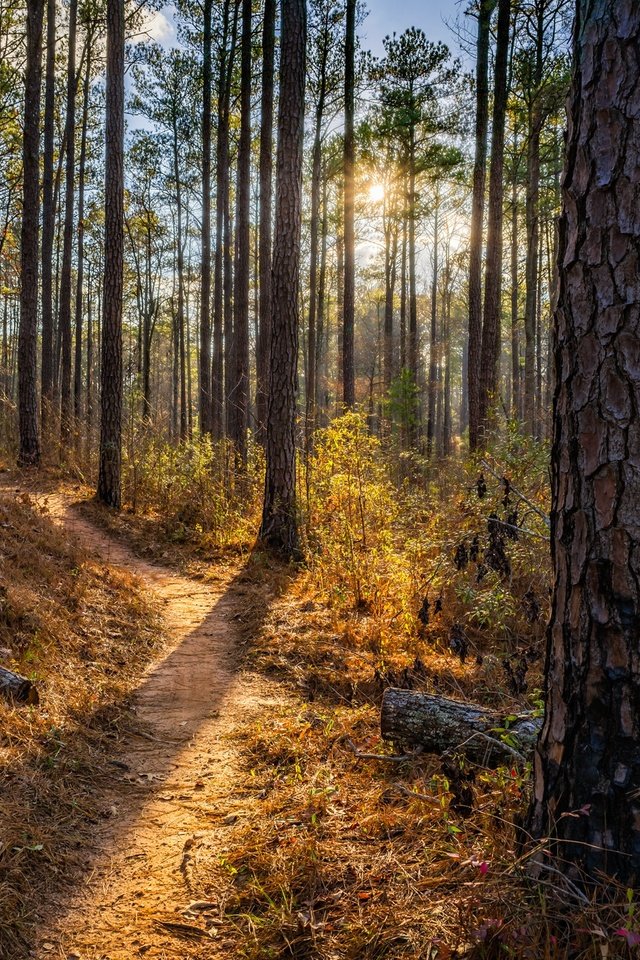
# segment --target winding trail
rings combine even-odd
[[[94,849],[81,851],[87,871],[71,902],[64,900],[48,912],[51,919],[41,925],[33,956],[85,960],[130,960],[141,957],[157,960],[191,960],[232,956],[217,921],[221,909],[216,894],[199,873],[199,863],[219,860],[223,856],[231,823],[250,814],[255,798],[241,792],[242,778],[234,735],[247,720],[265,715],[276,704],[277,689],[239,667],[237,618],[242,617],[242,591],[238,574],[221,579],[218,586],[211,586],[138,558],[128,548],[79,515],[66,497],[56,494],[37,497],[48,506],[52,518],[78,539],[83,549],[106,563],[123,568],[139,577],[164,605],[165,628],[172,641],[158,662],[151,665],[134,696],[135,726],[142,730],[118,742],[113,785],[104,796],[104,819],[96,825]],[[187,915],[179,911],[195,903]]]

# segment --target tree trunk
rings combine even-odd
[[[552,468],[552,548],[555,582],[548,640],[545,722],[535,756],[534,796],[529,825],[534,837],[550,835],[558,869],[582,879],[613,876],[623,889],[637,886],[640,876],[640,660],[637,647],[640,624],[640,568],[638,514],[640,483],[640,358],[638,332],[640,224],[637,173],[640,163],[640,121],[636,102],[640,80],[638,58],[629,56],[640,34],[640,7],[635,3],[607,4],[577,0],[573,86],[570,110],[559,238],[559,287],[555,323],[554,357],[556,374]]]
[[[542,722],[529,715],[524,715],[508,725],[509,740],[513,739],[513,747],[500,739],[499,729],[507,729],[505,717],[496,711],[479,706],[442,697],[403,689],[389,688],[384,692],[381,710],[381,734],[383,738],[409,748],[421,748],[426,752],[463,754],[474,763],[492,767],[504,764],[512,764],[518,753],[526,760],[532,755]]]
[[[428,396],[427,433],[427,454],[430,458],[434,450],[434,442],[436,426],[436,406],[438,379],[438,335],[437,322],[438,264],[439,222],[439,198],[436,189],[434,223],[433,263],[432,274],[431,307],[430,350]]]
[[[219,439],[225,435],[225,409],[224,405],[226,368],[225,345],[225,294],[227,258],[226,253],[228,243],[227,228],[227,215],[229,199],[229,114],[231,81],[235,52],[239,0],[235,0],[233,24],[231,28],[231,50],[227,52],[230,28],[230,14],[231,0],[225,0],[218,84],[216,160],[216,227],[214,273],[214,297],[212,381],[212,416],[214,437]]]
[[[66,142],[65,199],[62,265],[60,280],[60,296],[58,322],[60,331],[61,353],[61,441],[63,448],[71,433],[73,408],[72,403],[72,337],[71,318],[72,254],[74,226],[75,174],[75,122],[76,64],[77,0],[71,0],[69,8],[68,50],[67,73],[65,138]]]
[[[204,0],[203,71],[202,146],[202,201],[200,322],[199,385],[199,415],[200,431],[203,437],[212,433],[211,358],[211,158],[212,110],[212,0]]]
[[[87,135],[91,81],[92,51],[92,32],[87,34],[87,57],[83,99],[81,141],[78,180],[78,216],[77,239],[77,267],[75,309],[75,358],[74,381],[74,417],[77,443],[78,443],[82,410],[82,360],[84,264],[84,220]]]
[[[105,250],[103,302],[101,382],[101,425],[98,497],[109,506],[119,510],[121,503],[122,358],[123,270],[124,231],[124,0],[107,0],[107,66],[106,89],[105,174]]]
[[[233,343],[233,376],[229,401],[231,406],[230,427],[230,439],[234,442],[237,464],[246,464],[249,391],[249,296],[250,274],[250,184],[251,138],[251,22],[252,0],[242,0],[241,76],[240,93],[240,132],[237,161],[235,263],[234,280]]]
[[[488,208],[488,222],[485,285],[485,297],[481,347],[480,380],[478,395],[478,440],[482,439],[491,418],[491,408],[495,401],[497,393],[501,336],[501,301],[502,289],[504,160],[505,121],[508,91],[508,80],[507,73],[509,46],[511,0],[499,0],[492,125],[491,163]]]
[[[262,43],[261,126],[260,137],[259,180],[260,197],[259,226],[259,328],[256,359],[257,386],[256,395],[257,421],[257,434],[259,442],[264,443],[268,404],[271,327],[271,309],[272,289],[271,267],[272,251],[273,134],[276,0],[265,0]]]
[[[27,57],[25,73],[25,91],[23,137],[23,206],[21,232],[21,271],[18,364],[19,466],[38,465],[40,457],[40,445],[38,429],[37,368],[38,274],[39,208],[39,130],[44,0],[27,0]]]
[[[264,504],[260,537],[265,544],[286,559],[296,558],[300,554],[296,499],[296,463],[295,430],[299,310],[300,248],[302,204],[302,180],[306,46],[306,0],[282,0],[280,88],[278,127],[275,226],[273,262],[273,333],[271,347],[271,382],[275,388],[270,391],[266,443],[266,470]]]
[[[41,414],[43,433],[48,435],[48,421],[53,408],[54,354],[53,325],[53,255],[55,224],[55,208],[53,184],[54,168],[55,87],[56,7],[56,0],[47,0],[47,38],[43,154],[42,223],[42,350],[41,377]]]
[[[512,176],[511,217],[511,357],[512,379],[512,399],[511,416],[516,420],[520,419],[521,399],[520,357],[519,336],[519,281],[518,258],[518,163],[517,159],[518,149],[517,130],[514,134],[514,158]]]
[[[343,380],[343,401],[346,408],[354,407],[355,402],[355,366],[354,343],[355,307],[355,236],[354,215],[355,193],[355,142],[354,123],[355,101],[355,32],[356,0],[346,0],[345,75],[345,122],[343,167],[344,177],[344,277],[342,366]]]
[[[488,75],[491,16],[497,0],[481,0],[478,15],[477,57],[476,68],[476,105],[475,150],[472,208],[470,234],[469,285],[468,388],[469,440],[471,452],[477,448],[479,439],[479,416],[478,412],[482,334],[482,263],[483,233],[489,105],[489,92]]]
[[[529,124],[527,154],[527,182],[526,205],[527,246],[526,269],[525,332],[524,404],[525,426],[531,436],[535,431],[535,366],[538,271],[540,158],[540,141],[543,118],[540,87],[542,82],[543,67],[544,19],[544,5],[540,3],[537,12],[535,65],[529,110]]]

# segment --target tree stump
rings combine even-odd
[[[0,694],[6,699],[30,705],[37,705],[39,701],[38,691],[31,681],[5,668],[0,667]]]

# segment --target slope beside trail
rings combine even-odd
[[[218,918],[222,907],[198,865],[221,860],[232,823],[249,815],[257,800],[244,787],[234,734],[249,720],[258,720],[274,707],[278,692],[239,666],[237,621],[244,617],[240,574],[223,575],[218,585],[206,584],[137,558],[128,548],[76,513],[69,499],[59,494],[42,497],[53,519],[78,539],[84,549],[96,558],[136,574],[162,602],[170,646],[148,670],[133,698],[132,732],[117,744],[114,784],[104,796],[104,816],[96,826],[94,848],[80,851],[86,874],[76,886],[74,896],[48,908],[32,956],[80,960],[130,960],[141,957],[163,960],[191,960],[230,955]]]

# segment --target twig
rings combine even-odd
[[[401,755],[389,755],[361,752],[357,749],[351,739],[344,741],[357,759],[369,759],[393,762],[404,762],[408,760],[415,759],[423,753],[423,748],[419,747],[410,753]]]
[[[497,747],[522,763],[526,763],[526,758],[518,751],[509,745],[495,738],[490,736],[482,731],[476,731],[471,736],[461,743],[445,752],[454,753],[462,748],[467,744],[471,742],[474,738],[479,737],[487,741],[489,744]]]
[[[492,522],[504,527],[517,531],[519,533],[523,533],[529,536],[543,540],[547,542],[549,538],[548,536],[541,534],[524,527],[519,526],[497,519],[492,519]]]
[[[546,526],[550,528],[550,519],[539,507],[523,494],[509,481],[509,489],[526,504],[542,519]],[[490,472],[498,481],[502,482],[503,478],[489,465],[487,461],[483,459],[481,462],[482,466]]]
[[[422,800],[432,805],[440,807],[441,804],[439,799],[420,793],[413,791],[401,784],[397,783],[393,785],[400,793],[409,797]]]

